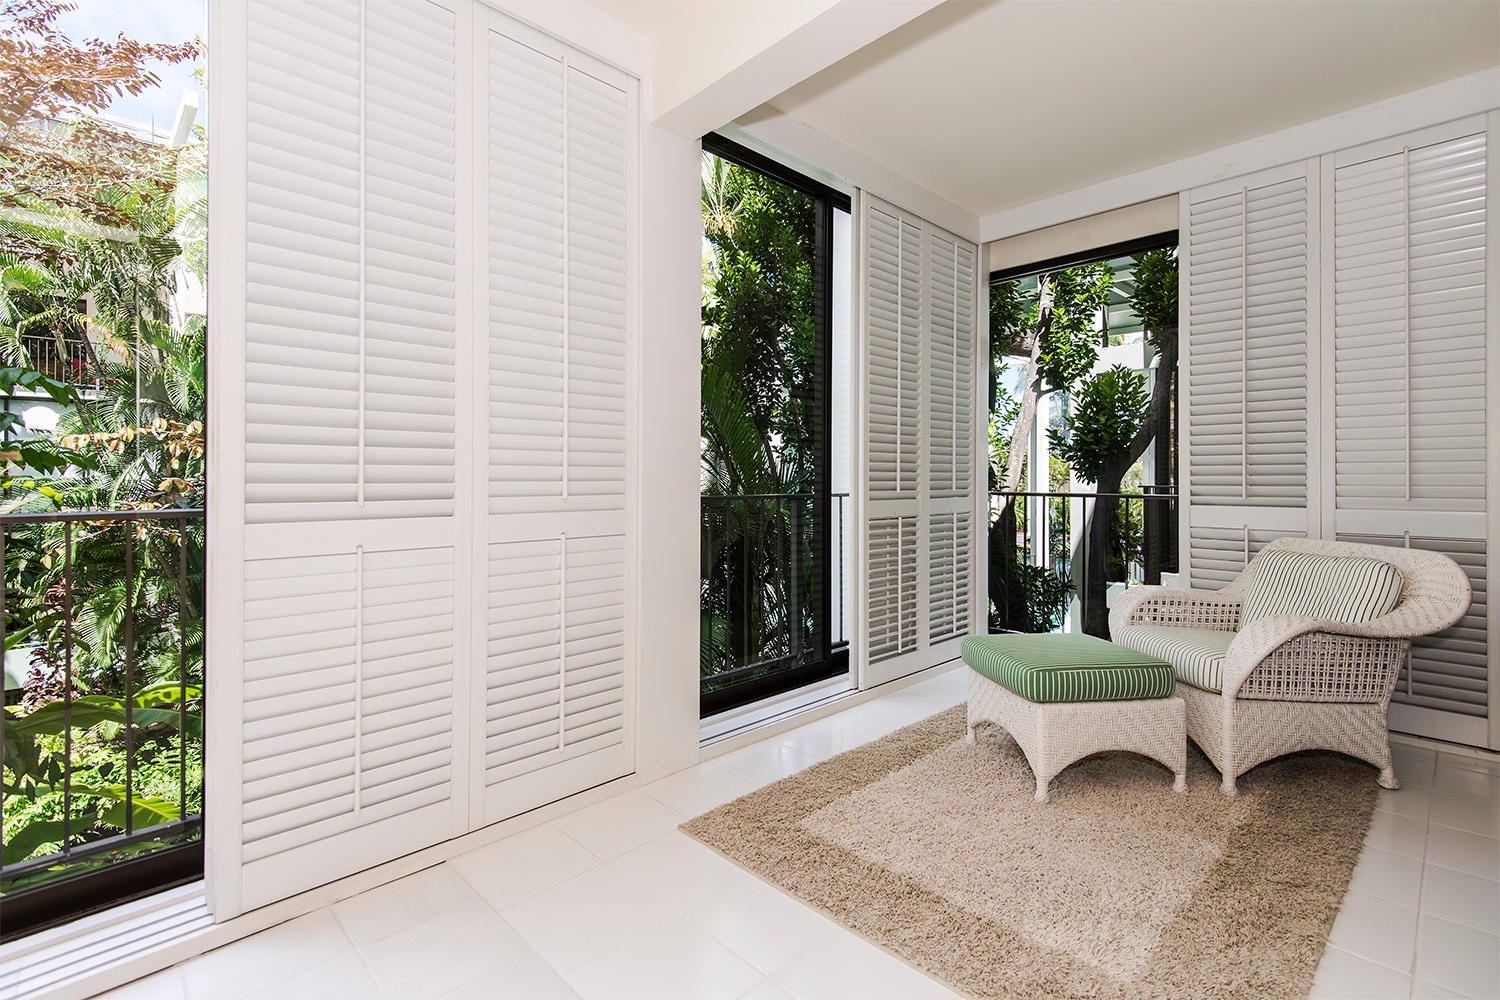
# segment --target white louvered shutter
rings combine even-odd
[[[633,165],[634,84],[628,78],[504,16],[491,14],[485,31],[488,295],[488,600],[482,728],[482,822],[495,821],[629,772],[632,761],[627,722],[626,502],[629,203]]]
[[[921,219],[868,197],[862,203],[864,261],[865,447],[864,483],[865,549],[865,665],[861,681],[866,687],[918,668],[926,631],[923,613],[925,555],[921,525],[924,499],[923,438],[923,239]]]
[[[952,657],[957,639],[971,631],[975,605],[977,496],[975,383],[977,247],[891,205],[866,197],[861,208],[863,261],[864,441],[864,654],[860,665],[861,686],[870,687]]]
[[[1309,477],[1309,455],[1316,436],[1309,433],[1309,338],[1315,336],[1318,306],[1308,298],[1316,273],[1316,234],[1310,227],[1310,202],[1314,189],[1305,163],[1189,192],[1183,199],[1183,266],[1186,291],[1182,329],[1186,445],[1184,458],[1189,579],[1193,586],[1217,585],[1223,566],[1209,541],[1219,532],[1237,533],[1242,542],[1248,531],[1306,534],[1310,510],[1316,512],[1316,477]]]
[[[1486,135],[1481,131],[1368,157],[1358,151],[1340,155],[1334,178],[1335,499],[1339,508],[1483,511],[1485,504]]]
[[[453,508],[455,468],[456,206],[456,104],[454,12],[448,7],[411,0],[340,0],[317,6],[257,0],[251,12],[248,148],[245,519],[254,523],[451,514]]]
[[[1415,640],[1393,696],[1391,710],[1392,729],[1434,735],[1441,732],[1444,740],[1486,746],[1489,693],[1488,644],[1488,545],[1485,539],[1436,538],[1398,535],[1340,534],[1339,539],[1358,543],[1415,548],[1439,552],[1456,560],[1469,577],[1474,597],[1468,613],[1454,626],[1438,634]]]
[[[1333,259],[1324,272],[1332,288],[1333,422],[1332,529],[1340,538],[1435,550],[1456,559],[1470,575],[1475,601],[1464,621],[1443,633],[1417,641],[1393,700],[1391,726],[1402,731],[1480,745],[1490,745],[1487,586],[1489,566],[1487,478],[1494,448],[1486,439],[1488,381],[1494,377],[1487,351],[1488,242],[1487,187],[1490,154],[1484,119],[1472,119],[1334,154],[1332,187]]]
[[[1305,537],[1302,533],[1252,528],[1242,524],[1234,527],[1210,527],[1196,526],[1190,529],[1189,544],[1193,578],[1192,586],[1199,589],[1218,590],[1229,584],[1270,541],[1282,537]]]
[[[462,798],[456,779],[455,715],[457,579],[463,558],[454,525],[459,353],[457,107],[461,10],[429,0],[334,0],[317,4],[256,0],[249,5],[246,123],[246,260],[243,668],[239,704],[238,797],[221,796],[238,814],[238,836],[215,838],[215,913],[220,919],[385,861],[461,832]]]
[[[977,251],[972,245],[930,227],[928,234],[927,317],[928,393],[927,418],[928,462],[928,643],[935,648],[971,632],[976,560],[974,501],[976,489],[975,442],[975,322]]]

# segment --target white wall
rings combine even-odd
[[[639,781],[649,781],[697,763],[699,742],[699,558],[701,298],[700,144],[657,127],[647,127],[642,146],[643,196],[643,321],[641,325],[639,440],[639,592],[638,653],[637,770]]]

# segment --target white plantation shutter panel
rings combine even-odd
[[[1485,434],[1486,136],[1478,132],[1339,165],[1334,180],[1335,495],[1339,509],[1401,507],[1432,510],[1480,511],[1485,508],[1486,448]]]
[[[885,499],[915,499],[920,477],[920,350],[921,228],[892,212],[871,205],[867,213],[869,286],[866,338],[868,357],[868,405],[867,432],[871,497]]]
[[[1360,543],[1415,548],[1439,552],[1454,559],[1466,571],[1473,589],[1473,601],[1467,614],[1454,626],[1436,635],[1416,639],[1393,696],[1393,714],[1399,725],[1404,710],[1394,706],[1404,705],[1463,717],[1473,734],[1449,732],[1450,737],[1462,736],[1469,742],[1484,742],[1483,723],[1488,714],[1489,683],[1487,645],[1488,614],[1487,597],[1487,542],[1483,539],[1449,539],[1395,535],[1341,534],[1339,539]]]
[[[582,506],[597,509],[623,509],[625,483],[627,182],[629,142],[627,96],[623,79],[612,85],[570,66],[568,80],[568,284],[569,288],[567,457],[569,494]]]
[[[634,86],[626,77],[497,13],[486,18],[488,199],[485,232],[489,260],[488,387],[488,552],[482,820],[491,822],[629,772],[632,765],[627,723],[626,469],[629,417],[627,392],[629,205],[633,168]]]
[[[1315,167],[1300,163],[1191,191],[1183,197],[1181,255],[1184,285],[1181,370],[1183,391],[1186,571],[1190,586],[1217,589],[1230,581],[1265,541],[1284,535],[1306,535],[1311,512],[1317,512],[1318,477],[1309,475],[1309,454],[1317,436],[1309,427],[1310,394],[1318,384],[1310,375],[1309,340],[1315,340],[1319,313],[1316,297],[1318,235],[1313,204]]]
[[[928,603],[928,641],[931,646],[966,635],[970,629],[971,595],[975,580],[975,556],[973,500],[975,487],[974,442],[976,247],[931,228],[928,235],[927,319],[928,380],[927,411],[928,433]]]
[[[1187,283],[1189,321],[1184,328],[1190,377],[1187,404],[1191,417],[1190,434],[1192,499],[1198,503],[1238,502],[1244,497],[1244,380],[1243,376],[1244,234],[1243,191],[1190,202],[1187,240],[1191,255]]]
[[[454,749],[452,742],[454,573],[452,548],[370,551],[252,560],[246,563],[242,839],[245,905],[254,907],[413,849],[416,821],[448,830]],[[287,865],[290,857],[318,858],[332,867],[309,874]]]
[[[865,196],[861,201],[864,380],[864,477],[862,481],[865,645],[860,683],[867,688],[954,656],[952,641],[971,630],[975,588],[977,488],[975,406],[977,247],[893,206]]]
[[[1191,565],[1191,587],[1199,589],[1218,590],[1229,584],[1270,541],[1280,537],[1306,537],[1300,532],[1253,528],[1245,525],[1231,527],[1192,526],[1189,533],[1189,550]]]
[[[870,662],[878,663],[918,650],[916,597],[918,573],[916,517],[873,518],[869,524],[869,538],[867,638]]]
[[[966,635],[971,631],[970,615],[974,557],[974,519],[971,511],[934,514],[929,518],[929,641],[934,644]]]
[[[458,832],[462,808],[455,739],[460,562],[454,523],[460,363],[458,285],[460,23],[467,13],[433,0],[334,0],[317,4],[252,0],[246,24],[244,442],[242,665],[239,688],[227,701],[241,735],[224,797],[229,835],[215,837],[215,915],[226,917],[405,854]]]
[[[1300,171],[1293,177],[1250,179],[1235,190],[1189,196],[1187,239],[1189,248],[1187,337],[1190,478],[1193,503],[1295,507],[1307,505],[1307,367],[1309,247],[1306,176]]]
[[[251,12],[247,123],[248,171],[245,520],[253,523],[450,514],[453,508],[455,459],[456,211],[456,14],[445,6],[413,0],[345,0],[315,5],[257,0]]]
[[[935,232],[930,238],[930,307],[928,344],[930,383],[928,414],[929,485],[933,498],[967,497],[971,494],[974,469],[974,380],[975,352],[974,319],[976,252],[972,246]]]
[[[918,668],[926,632],[921,603],[926,596],[923,518],[927,477],[923,462],[924,414],[924,238],[922,220],[868,197],[861,206],[864,253],[865,450],[864,503],[866,663],[861,683],[870,685],[873,666],[884,681]]]
[[[562,109],[565,73],[562,60],[537,51],[501,33],[489,31],[489,222],[488,233],[490,312],[489,480],[492,511],[518,498],[559,498],[564,492],[563,434],[567,418],[566,353],[565,127]]]
[[[1250,188],[1245,191],[1245,422],[1246,494],[1251,503],[1304,508],[1307,502],[1307,395],[1308,281],[1308,186],[1305,177],[1300,176],[1280,183]]]
[[[1492,362],[1487,355],[1487,297],[1491,294],[1487,194],[1490,153],[1484,120],[1470,119],[1335,154],[1330,212],[1334,221],[1332,283],[1334,422],[1333,529],[1341,539],[1436,550],[1456,560],[1468,573],[1475,596],[1465,619],[1445,632],[1417,640],[1393,698],[1390,723],[1396,730],[1484,746],[1492,744],[1487,585],[1490,573],[1488,480],[1494,445],[1486,439]]]
[[[623,696],[624,678],[624,547],[620,538],[574,538],[491,545],[485,757],[486,782],[494,786],[508,778],[624,742]]]

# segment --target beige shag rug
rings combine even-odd
[[[1050,803],[1033,802],[1034,779],[1017,745],[999,728],[981,727],[976,746],[964,743],[964,709],[961,705],[761,789],[682,825],[686,833],[958,991],[977,998],[1305,998],[1361,848],[1375,802],[1376,786],[1370,767],[1334,754],[1299,754],[1263,765],[1242,778],[1238,798],[1222,796],[1216,770],[1190,746],[1188,794],[1173,794],[1168,770],[1139,756],[1107,753],[1075,764],[1054,780]]]

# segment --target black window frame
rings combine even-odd
[[[769,671],[748,681],[705,692],[700,689],[700,718],[705,718],[845,673],[849,670],[849,643],[834,647],[831,634],[834,595],[830,524],[831,482],[833,311],[833,212],[853,213],[851,196],[721,134],[709,133],[701,138],[702,150],[737,166],[753,171],[815,199],[814,323],[816,332],[815,373],[820,401],[814,461],[816,465],[814,557],[820,569],[815,597],[820,606],[814,612],[814,650],[822,658]]]

